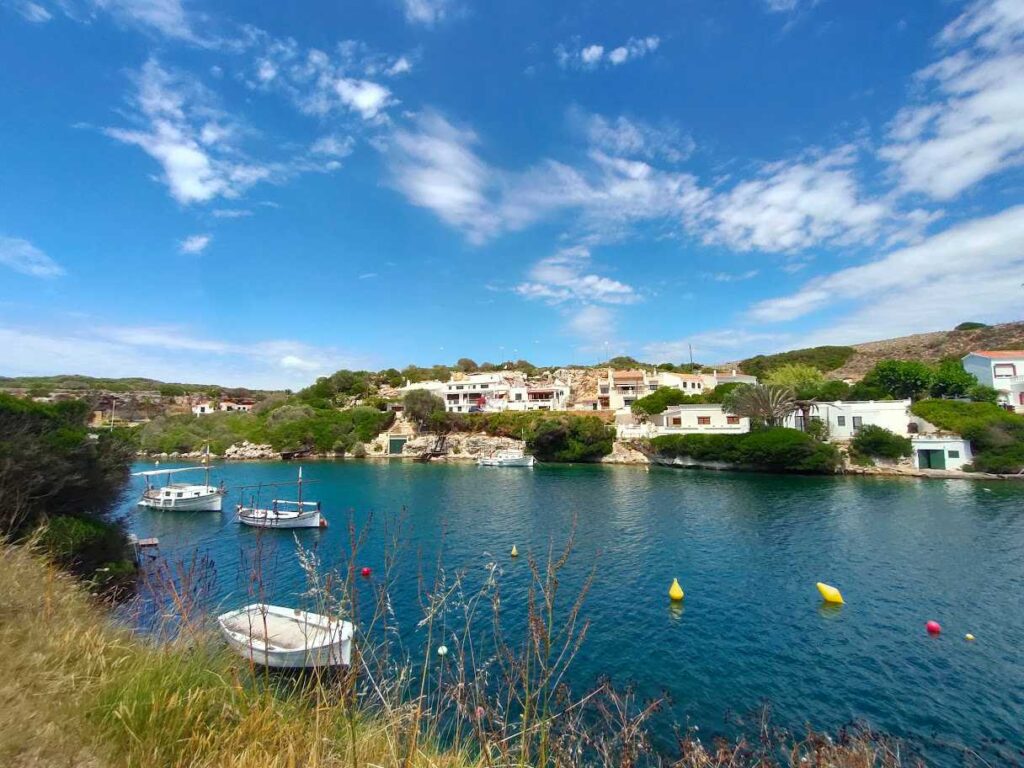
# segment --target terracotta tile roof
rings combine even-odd
[[[979,350],[971,352],[972,354],[984,357],[995,358],[1024,358],[1024,350]]]

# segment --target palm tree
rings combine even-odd
[[[769,385],[758,384],[736,388],[723,404],[723,409],[730,413],[770,426],[779,426],[799,408],[793,392],[789,388]]]

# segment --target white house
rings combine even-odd
[[[210,414],[216,412],[217,409],[213,401],[207,400],[200,401],[192,405],[191,409],[193,414],[197,416]]]
[[[750,431],[750,422],[748,418],[726,413],[720,404],[682,404],[668,407],[663,413],[651,417],[649,423],[640,423],[626,413],[617,417],[616,429],[619,439],[633,439],[678,434],[744,434]]]
[[[418,389],[424,389],[441,398],[445,404],[446,411],[453,413],[489,412],[503,411],[564,410],[569,400],[570,386],[559,380],[541,383],[529,383],[523,374],[516,372],[494,372],[490,373],[454,374],[448,382],[431,381],[405,385],[399,390],[404,393]]]
[[[914,468],[925,469],[961,470],[965,464],[970,463],[973,459],[970,442],[962,437],[945,435],[930,434],[928,435],[911,435]]]
[[[219,406],[219,411],[236,412],[250,412],[254,408],[255,401],[247,399],[241,399],[233,400],[229,399],[220,401]]]
[[[969,353],[962,358],[963,368],[976,377],[979,383],[996,389],[999,394],[998,399],[1001,404],[1011,406],[1018,412],[1024,412],[1024,350],[983,350]]]
[[[917,429],[909,426],[914,420],[909,411],[912,402],[908,399],[895,401],[851,401],[819,402],[810,414],[811,419],[819,419],[828,427],[829,439],[835,441],[843,441],[851,439],[862,426],[873,425],[882,427],[904,437]],[[785,426],[804,430],[803,415],[798,412],[786,419]]]
[[[665,371],[615,370],[609,368],[598,380],[598,407],[594,410],[619,410],[630,407],[633,402],[663,387],[672,387],[692,395],[701,394],[705,387],[704,380],[701,375],[669,372]]]
[[[570,386],[557,379],[549,383],[517,385],[510,387],[505,404],[505,409],[517,411],[552,410],[566,410],[570,394]]]
[[[699,374],[704,384],[704,388],[710,390],[722,384],[734,383],[745,384],[757,384],[759,379],[755,376],[739,373],[737,370],[733,369],[728,371],[713,371]]]

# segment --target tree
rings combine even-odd
[[[978,383],[975,376],[965,371],[961,361],[957,359],[943,360],[934,370],[930,390],[930,396],[937,398],[956,398],[965,397],[970,389]]]
[[[772,370],[766,378],[766,383],[773,386],[788,388],[802,398],[814,398],[825,381],[824,376],[818,368],[804,363],[787,363]]]
[[[439,397],[424,389],[415,389],[407,392],[403,399],[403,406],[406,416],[417,424],[421,429],[428,425],[438,412],[444,415],[445,409],[444,401]]]
[[[967,321],[969,322],[964,322],[957,325],[954,330],[959,331],[975,330],[989,327],[987,324],[979,322]]]
[[[877,386],[887,394],[895,398],[909,398],[916,399],[928,390],[934,378],[932,368],[925,363],[917,361],[887,360],[878,363],[865,377],[864,382],[869,385]]]
[[[792,390],[782,387],[758,384],[739,387],[728,396],[723,404],[723,409],[728,412],[768,426],[779,426],[797,410],[798,406]]]
[[[859,430],[851,443],[852,451],[861,456],[879,457],[893,460],[911,455],[912,449],[911,440],[896,434],[885,428],[875,425],[866,425]]]
[[[832,380],[824,383],[818,390],[817,395],[817,400],[832,402],[851,399],[851,386],[844,381],[836,380]]]
[[[972,401],[996,404],[998,400],[998,391],[992,387],[980,384],[976,384],[967,391],[966,396]]]
[[[633,402],[631,406],[632,413],[646,417],[656,415],[665,411],[668,406],[687,403],[700,402],[697,397],[690,396],[673,387],[661,387],[650,394]]]
[[[476,362],[469,358],[460,358],[457,362],[455,367],[459,370],[465,373],[474,372],[478,370],[478,366]]]
[[[633,358],[628,356],[618,356],[612,358],[601,365],[600,367],[608,367],[619,370],[636,368],[642,366],[642,364]]]

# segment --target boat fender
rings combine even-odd
[[[326,518],[322,517],[321,517],[319,525],[320,528],[325,529],[328,527],[328,522]]]
[[[841,605],[845,603],[841,593],[837,588],[822,582],[818,582],[816,586],[823,600],[829,603]]]

